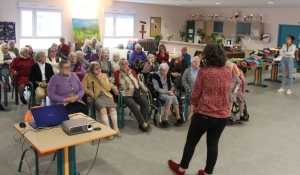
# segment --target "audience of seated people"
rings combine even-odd
[[[102,49],[102,43],[100,42],[99,41],[96,45],[96,52],[92,54],[90,58],[88,60],[89,62],[98,61],[99,59],[100,53]]]
[[[31,66],[30,71],[29,77],[29,81],[32,82],[34,87],[33,92],[35,92],[35,96],[36,100],[35,101],[35,105],[37,106],[41,105],[42,100],[45,95],[45,94],[47,91],[48,84],[51,78],[54,74],[51,64],[47,63],[46,62],[46,56],[45,52],[40,51],[36,53],[35,56],[36,63]]]
[[[118,70],[120,68],[119,64],[120,56],[119,52],[114,52],[113,55],[113,59],[112,57],[111,63],[113,70]]]
[[[8,41],[9,48],[8,51],[10,51],[14,53],[16,55],[14,56],[19,56],[19,52],[18,48],[15,47],[15,42],[13,40],[9,40],[11,41]]]
[[[34,57],[36,53],[35,51],[34,53],[32,46],[30,45],[25,45],[25,48],[26,46],[29,50],[29,56],[33,58],[34,58]]]
[[[51,105],[62,104],[64,104],[68,114],[71,114],[81,112],[87,115],[89,111],[89,107],[82,100],[82,98],[84,94],[84,89],[81,82],[76,74],[70,71],[71,67],[71,61],[61,60],[58,65],[59,69],[59,73],[52,76],[49,82],[47,92],[48,90],[48,96],[50,100]],[[75,58],[75,52],[74,54],[73,52],[74,56]]]
[[[17,56],[11,51],[9,51],[9,47],[8,44],[5,43],[1,45],[0,60],[0,69],[2,74],[3,72],[6,76],[5,77],[5,82],[9,83],[8,84],[8,92],[12,91],[11,90],[11,87],[9,82],[9,78],[11,78],[10,67],[12,60]],[[0,75],[1,78],[3,76],[1,75]]]
[[[24,93],[26,85],[29,85],[29,80],[28,80],[30,72],[30,68],[35,62],[33,58],[29,55],[29,48],[25,47],[24,47],[20,49],[20,55],[12,60],[12,63],[10,68],[10,72],[14,75],[16,76],[16,80],[17,84],[14,85],[17,86],[20,99],[23,104],[27,104],[27,102],[24,97]]]
[[[189,68],[191,65],[191,54],[190,56],[187,52],[187,48],[188,47],[184,46],[181,48],[182,58],[184,60],[185,60]]]
[[[56,49],[52,47],[51,46],[48,50],[48,55],[46,59],[46,63],[49,63],[52,67],[54,74],[57,74],[59,72],[58,67],[59,62],[62,60],[58,55],[57,57],[56,50]]]
[[[183,60],[182,55],[181,53],[176,53],[175,55],[176,59],[172,59],[169,65],[169,71],[171,72],[171,76],[172,80],[175,84],[175,88],[180,89],[182,84],[182,76],[184,72],[188,67],[188,66],[185,60]]]
[[[102,73],[106,74],[109,78],[112,76],[114,70],[110,61],[109,60],[109,50],[107,49],[102,49],[100,53],[100,57],[98,61],[98,62],[100,65]]]
[[[86,74],[82,82],[82,84],[84,88],[85,93],[94,99],[95,103],[95,107],[98,111],[100,115],[101,119],[106,126],[110,127],[109,119],[107,114],[109,114],[106,112],[109,112],[112,122],[114,130],[118,132],[116,136],[120,138],[121,136],[120,132],[118,128],[117,114],[112,94],[110,93],[111,89],[111,85],[108,78],[106,74],[102,73],[101,72],[101,68],[98,62],[92,62],[89,66],[89,73]],[[107,138],[109,139],[113,139],[115,137],[111,136]],[[90,102],[90,98],[87,98],[87,101]]]
[[[71,64],[70,71],[75,73],[78,77],[80,80],[81,82],[86,72],[85,71],[82,64],[76,59],[76,54],[73,52],[71,52],[68,57],[68,62],[69,60]]]
[[[131,67],[134,67],[135,65],[136,58],[137,59],[141,60],[141,62],[142,66],[147,60],[147,56],[146,56],[145,52],[142,51],[142,46],[140,44],[136,44],[135,46],[135,50],[134,51],[130,53],[129,58],[129,62]]]
[[[86,73],[88,71],[89,67],[89,62],[85,59],[84,58],[84,53],[81,51],[76,51],[75,55],[76,53],[76,58],[82,65]]]
[[[198,74],[198,72],[200,68],[200,58],[197,56],[196,56],[192,58],[191,63],[191,67],[187,68],[184,72],[182,78],[182,85],[186,88],[187,88],[189,92],[191,92],[194,85],[194,83]]]
[[[169,126],[168,118],[171,105],[172,105],[176,115],[176,125],[180,125],[184,123],[180,116],[179,105],[178,100],[175,94],[174,93],[174,86],[172,85],[171,76],[168,72],[169,71],[169,67],[167,63],[163,63],[159,65],[159,71],[155,73],[154,74],[152,80],[153,86],[154,88],[159,94],[158,98],[162,100],[165,103],[164,116],[162,123],[163,126]]]
[[[160,45],[159,45],[158,49],[158,53],[156,55],[157,61],[159,64],[164,63],[170,64],[169,63],[169,55],[166,50],[166,47],[162,44]]]
[[[143,93],[147,93],[149,91],[141,81],[140,82],[137,76],[133,70],[129,69],[129,64],[127,59],[123,58],[122,58],[119,63],[120,63],[120,69],[114,71],[114,75],[112,76],[111,83],[113,84],[112,89],[115,95],[118,95],[118,91],[122,91],[123,100],[124,104],[130,109],[137,120],[139,124],[139,128],[144,132],[146,132],[149,130],[150,126],[147,122],[148,121],[149,105],[147,98],[143,95]],[[137,105],[137,103],[140,107],[140,110]]]
[[[58,45],[58,51],[61,51],[59,52],[66,56],[68,56],[70,53],[70,46],[66,44],[65,43],[65,38],[64,37],[60,37],[60,43],[62,44]]]

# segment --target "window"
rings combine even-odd
[[[58,43],[60,37],[62,33],[62,18],[61,11],[55,10],[32,9],[20,9],[20,30],[19,47],[23,47],[28,44],[32,45],[32,46],[35,51],[42,50],[46,50],[54,43]]]
[[[122,43],[125,47],[127,45],[127,41],[133,38],[134,34],[134,15],[122,14],[105,14],[105,18],[104,35],[103,41],[104,43],[104,47],[116,47],[117,45]]]

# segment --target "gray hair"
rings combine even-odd
[[[225,66],[230,67],[228,68],[233,69],[233,63],[232,62],[227,60]]]
[[[156,56],[153,54],[148,54],[147,58],[148,62],[151,56],[153,56],[156,60]]]
[[[117,56],[120,57],[120,56],[119,52],[115,51],[113,54],[113,57]]]
[[[95,47],[100,47],[101,46],[102,47],[103,46],[102,42],[97,42],[95,45]]]
[[[33,46],[29,45],[25,45],[25,47],[26,47],[28,48]]]
[[[70,52],[70,54],[68,56],[69,59],[72,55],[74,55],[76,56],[75,52]]]
[[[20,53],[23,53],[25,51],[29,51],[29,48],[27,47],[23,47],[20,49]]]
[[[5,46],[9,47],[7,43],[3,43],[1,46],[1,52],[3,50],[4,46]]]
[[[121,58],[119,61],[119,64],[120,66],[122,61],[127,61],[127,62],[129,61],[125,58]]]
[[[67,60],[61,60],[58,65],[58,68],[61,69],[62,69],[64,64],[68,64],[71,65],[71,62]]]
[[[107,49],[102,49],[101,52],[98,53],[100,53],[99,58],[100,62],[102,60],[102,56],[105,50],[106,51],[107,51],[109,55],[109,50]],[[108,57],[108,59],[107,62],[109,59]]]
[[[40,60],[40,58],[45,57],[46,57],[46,56],[45,52],[41,51],[39,51],[35,54],[34,59],[39,62]]]
[[[14,40],[10,40],[9,39],[8,44],[14,43],[15,44]]]
[[[118,49],[122,47],[123,49],[124,47],[124,45],[122,44],[118,44],[117,49],[118,47]]]
[[[186,48],[188,48],[186,46],[182,46],[181,49]]]
[[[81,51],[76,51],[75,55],[76,53],[76,58],[80,56],[80,55],[84,55],[85,54]]]
[[[139,44],[136,44],[135,47],[135,49],[139,48],[140,49],[143,47]]]
[[[174,54],[174,58],[177,58],[182,57],[182,53],[181,52],[177,52]]]
[[[57,51],[56,50],[54,47],[49,47],[48,49],[48,53],[52,51],[51,50]]]
[[[54,43],[50,46],[53,47],[58,47],[57,43]]]
[[[169,70],[169,67],[167,63],[162,63],[160,64],[158,69],[161,70]]]
[[[191,58],[191,62],[192,62],[196,59],[200,59],[199,60],[201,59],[197,56],[193,56],[195,57]]]

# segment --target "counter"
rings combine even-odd
[[[175,41],[170,41],[162,40],[161,39],[160,44],[164,44],[168,52],[169,51],[171,53],[177,52],[181,52],[181,48],[182,46],[186,46],[187,48],[187,52],[193,57],[196,50],[200,50],[202,51],[206,45],[207,44],[198,44],[185,42]]]

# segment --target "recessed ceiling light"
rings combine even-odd
[[[176,4],[174,5],[178,5],[180,4]]]
[[[221,3],[214,3],[218,5]]]
[[[267,3],[272,4],[275,2],[271,1]]]

